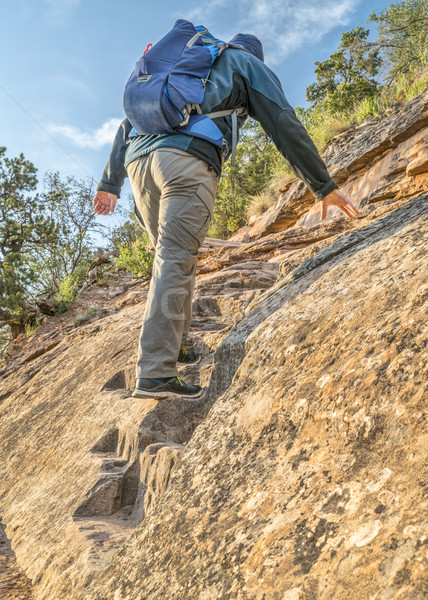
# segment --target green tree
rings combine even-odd
[[[208,235],[221,238],[225,238],[236,230],[240,225],[240,220],[244,214],[247,198],[244,189],[244,167],[243,163],[245,151],[241,143],[237,149],[235,166],[231,165],[230,161],[224,166],[217,190],[215,203],[213,220]]]
[[[386,78],[388,84],[392,83],[399,74],[409,74],[428,66],[428,0],[405,0],[398,3],[394,3],[379,13],[373,12],[367,21],[376,23],[378,30],[378,37],[376,44],[386,64],[388,71]]]
[[[323,62],[315,62],[316,67],[315,72],[317,81],[309,86],[306,91],[306,98],[316,107],[320,105],[332,113],[348,109],[356,102],[364,98],[374,96],[377,92],[379,85],[375,78],[378,73],[382,60],[375,44],[367,41],[369,31],[360,26],[343,34],[339,49]]]
[[[6,157],[6,148],[2,147],[0,151],[0,309],[0,327],[9,325],[14,337],[23,330],[27,316],[26,304],[30,296],[31,287],[37,281],[38,273],[30,264],[31,253],[37,253],[48,244],[54,244],[58,236],[58,226],[46,213],[45,207],[38,195],[34,194],[37,184],[36,169],[32,163],[26,160],[22,154],[15,158]]]
[[[114,260],[114,267],[123,267],[136,278],[143,278],[151,276],[154,258],[152,252],[147,249],[150,242],[148,234],[139,222],[135,213],[136,208],[133,195],[129,194],[125,205],[115,208],[121,217],[125,219],[123,223],[110,231],[109,238],[110,245],[113,249],[115,257]]]
[[[43,193],[36,193],[37,184],[36,167],[21,154],[18,158],[6,158],[6,148],[0,148],[0,328],[9,325],[13,338],[23,331],[38,297],[56,298],[59,294],[63,306],[64,289],[76,291],[80,281],[85,277],[87,267],[93,260],[96,253],[91,236],[95,232],[102,232],[104,227],[96,223],[96,216],[92,206],[93,181],[80,181],[70,177],[62,181],[58,173],[49,173],[45,176]]]
[[[115,255],[118,255],[123,246],[130,246],[140,237],[144,235],[145,231],[139,224],[133,208],[134,199],[131,193],[128,197],[128,203],[123,206],[117,205],[115,210],[121,217],[125,219],[122,224],[113,228],[109,233],[109,246],[113,248]]]
[[[84,276],[86,267],[92,262],[96,254],[92,236],[95,232],[103,234],[105,227],[96,222],[96,215],[93,209],[92,200],[94,193],[94,184],[92,180],[78,180],[73,177],[61,178],[58,172],[46,174],[44,181],[44,189],[41,197],[46,213],[51,221],[56,224],[58,234],[53,243],[46,244],[36,253],[31,253],[31,267],[38,272],[37,280],[33,285],[33,289],[37,294],[52,297],[57,293],[63,280],[72,278],[77,288],[78,280]]]
[[[149,242],[149,238],[146,232],[140,235],[129,245],[125,243],[118,248],[118,256],[115,258],[114,263],[115,267],[123,267],[128,271],[136,278],[143,278],[151,276],[154,259],[154,255],[146,249]]]
[[[237,152],[236,165],[232,166],[229,160],[223,169],[217,192],[213,222],[209,234],[221,238],[225,238],[232,234],[246,222],[246,209],[253,196],[260,194],[270,181],[274,175],[287,172],[288,167],[284,159],[260,124],[252,119],[248,119],[241,130],[241,137]]]

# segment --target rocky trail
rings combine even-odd
[[[117,294],[118,279],[113,275],[113,282],[102,291],[115,299],[113,305],[105,302],[101,315],[95,314],[89,322],[77,327],[70,323],[78,312],[74,310],[54,329],[49,318],[32,340],[19,339],[10,351],[11,360],[4,380],[2,397],[6,399],[17,384],[28,403],[51,383],[45,372],[60,368],[64,374],[73,365],[69,381],[78,388],[85,419],[90,419],[87,409],[103,412],[106,425],[90,443],[85,435],[73,449],[77,469],[67,469],[68,484],[73,486],[73,479],[80,480],[79,460],[84,453],[84,464],[91,463],[93,483],[72,511],[72,524],[66,528],[67,553],[76,560],[84,558],[87,570],[97,570],[107,566],[116,552],[163,494],[168,485],[172,470],[180,458],[195,429],[204,419],[212,403],[206,394],[201,400],[175,400],[171,411],[171,400],[137,399],[131,397],[135,379],[135,354],[148,283],[141,283],[129,292],[129,281],[123,294]],[[181,368],[181,374],[186,380],[206,386],[209,382],[216,348],[242,316],[247,305],[258,294],[272,285],[277,277],[278,265],[255,262],[200,277],[195,297],[192,338],[195,346],[203,355],[200,363]],[[101,371],[93,364],[95,384],[88,395],[84,374],[78,366],[82,350],[89,360],[89,368],[98,344],[109,347],[108,366]],[[35,452],[40,453],[40,442],[47,447],[42,462],[52,461],[52,467],[59,458],[54,449],[59,440],[49,431],[28,441]],[[98,290],[93,288],[84,292],[79,301],[80,311],[95,301]],[[114,332],[114,347],[118,342],[116,335],[119,318],[122,332],[119,351],[115,351],[111,345],[109,332]],[[59,427],[67,428],[73,408],[70,404],[68,414]],[[66,403],[74,394],[59,393],[59,402]],[[9,593],[9,582],[0,590]],[[74,428],[76,423],[70,422],[70,428]],[[110,372],[112,364],[117,368]],[[13,452],[8,456],[13,460]]]
[[[341,134],[325,151],[330,167],[361,209],[361,218],[350,220],[334,211],[321,223],[316,208],[308,210],[306,192],[298,182],[291,183],[271,210],[235,236],[234,244],[204,249],[200,256],[190,339],[202,356],[200,363],[181,368],[182,377],[207,388],[200,400],[132,398],[136,351],[149,281],[134,281],[122,271],[112,272],[105,285],[91,284],[67,313],[46,318],[31,339],[20,336],[8,350],[8,359],[0,375],[1,460],[0,511],[9,541],[0,546],[0,596],[5,599],[70,600],[264,600],[423,598],[426,593],[424,551],[428,535],[422,523],[427,439],[423,424],[427,384],[427,314],[426,251],[428,200],[428,91],[386,118]],[[98,309],[84,320],[78,318],[90,305]]]

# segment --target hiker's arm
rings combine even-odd
[[[109,159],[103,173],[96,191],[106,192],[115,195],[118,199],[120,196],[120,192],[127,174],[124,164],[126,149],[127,151],[127,142],[128,135],[132,127],[128,119],[124,119],[119,127],[115,137]]]
[[[329,174],[326,166],[302,123],[298,119],[294,110],[285,96],[277,76],[265,64],[254,60],[243,78],[246,90],[248,111],[250,116],[260,122],[263,128],[267,132],[295,175],[305,183],[317,200],[321,200],[338,187]]]

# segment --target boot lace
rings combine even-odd
[[[182,387],[185,387],[185,382],[183,378],[179,376],[177,376],[177,380]]]

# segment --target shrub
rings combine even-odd
[[[150,277],[152,270],[154,257],[147,249],[147,247],[149,240],[147,235],[143,235],[130,245],[122,244],[119,248],[119,255],[115,258],[114,263],[115,267],[123,267],[128,271],[136,278],[141,278]]]
[[[71,275],[67,275],[63,278],[59,284],[59,287],[53,298],[55,302],[55,307],[54,312],[59,313],[66,311],[70,304],[75,300],[77,292],[79,285],[79,277],[77,272],[75,272]]]
[[[320,154],[324,151],[329,141],[335,136],[349,128],[352,118],[349,112],[339,112],[332,115],[324,105],[320,104],[315,107],[304,109],[300,107],[296,107],[296,114],[300,121],[302,122]]]

